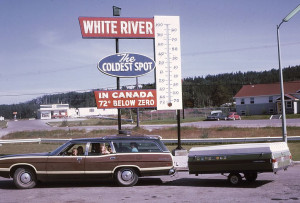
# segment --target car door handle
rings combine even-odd
[[[78,157],[77,160],[80,164],[80,161],[81,163],[82,157]]]
[[[110,157],[111,161],[112,160],[116,159],[116,157]]]

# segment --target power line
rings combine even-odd
[[[274,48],[278,46],[276,45],[262,45],[264,46],[249,47],[233,49],[226,49],[222,50],[206,51],[200,52],[186,53],[182,55],[186,55],[193,56],[198,55],[206,55],[217,54],[228,53],[244,51],[250,50],[263,49],[270,48]],[[300,42],[294,42],[290,43],[286,43],[280,46],[287,46],[296,45],[300,44]]]
[[[61,94],[73,92],[86,92],[98,90],[113,90],[116,88],[114,87],[107,87],[103,88],[97,88],[89,89],[73,90],[65,91],[53,92],[47,93],[43,92],[37,93],[32,93],[16,94],[0,94],[0,97],[9,97],[26,96],[43,95],[44,95]],[[135,88],[136,86],[136,84],[131,84],[133,85],[122,85],[122,87],[131,87]],[[140,86],[146,85],[150,85],[148,84],[140,84]]]
[[[30,76],[34,75],[38,75],[45,74],[61,72],[66,71],[71,71],[80,69],[84,69],[92,67],[96,66],[95,65],[89,64],[90,65],[85,65],[74,67],[63,68],[59,69],[47,70],[41,70],[35,71],[21,72],[17,73],[5,74],[5,77],[9,77],[14,76],[14,77],[30,75]]]

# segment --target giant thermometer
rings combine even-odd
[[[157,102],[157,110],[171,110],[182,109],[182,96],[181,73],[181,60],[180,37],[180,27],[179,16],[154,16],[155,30],[155,46],[156,68],[156,80]]]

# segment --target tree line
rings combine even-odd
[[[279,70],[275,69],[272,69],[267,71],[257,72],[254,71],[229,73],[213,75],[190,77],[184,78],[182,82],[183,100],[183,104],[184,108],[198,108],[215,106],[219,106],[226,103],[232,103],[235,95],[241,88],[243,85],[252,84],[258,84],[275,83],[279,82]],[[17,118],[34,118],[36,117],[41,104],[47,104],[68,103],[71,108],[88,107],[96,107],[96,105],[93,91],[83,92],[85,93],[72,92],[50,95],[45,95],[23,103],[8,105],[0,105],[0,116],[2,116],[6,119],[11,119],[14,117],[13,112],[17,112]],[[283,70],[284,81],[293,81],[300,80],[300,66],[286,67]],[[141,89],[155,89],[154,84],[143,84]],[[130,89],[125,86],[121,89]]]

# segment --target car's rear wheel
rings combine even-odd
[[[228,181],[233,185],[239,185],[241,183],[242,179],[241,175],[238,173],[230,173],[230,175],[228,177]]]
[[[133,186],[137,183],[138,179],[138,176],[135,170],[136,169],[130,168],[122,168],[118,170],[116,174],[116,179],[119,185],[122,186]]]
[[[25,168],[26,167],[22,168],[18,168],[14,173],[13,178],[14,184],[15,184],[17,188],[22,189],[29,189],[35,187],[37,182],[36,176],[35,172],[31,169],[29,168]]]

